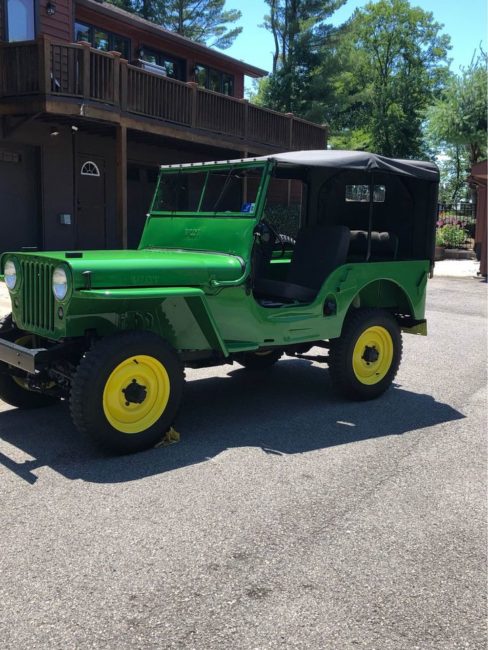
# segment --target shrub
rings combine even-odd
[[[448,248],[462,248],[468,237],[468,233],[460,226],[452,224],[447,224],[436,230],[436,245]]]

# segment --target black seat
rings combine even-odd
[[[371,241],[369,261],[380,261],[395,260],[397,256],[398,244],[398,238],[394,233],[373,231],[371,233]],[[363,230],[351,230],[350,237],[350,244],[347,257],[347,261],[358,262],[366,260],[368,244],[368,232]]]
[[[349,245],[350,233],[348,228],[343,226],[314,226],[300,230],[297,236],[295,248],[287,273],[285,281],[257,278],[254,282],[254,293],[256,297],[282,302],[301,302],[308,303],[313,301],[327,276],[336,268],[345,262]]]

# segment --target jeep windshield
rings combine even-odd
[[[151,209],[151,214],[157,216],[220,216],[253,217],[261,190],[265,166],[242,166],[238,164],[221,167],[210,167],[205,166],[193,168],[184,166],[161,170],[157,189]]]

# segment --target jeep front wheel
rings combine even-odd
[[[59,400],[54,396],[45,394],[40,391],[31,389],[29,385],[27,376],[10,374],[8,364],[0,363],[0,400],[20,409],[34,409],[46,407],[54,404]],[[33,336],[18,329],[13,323],[11,313],[0,320],[0,337],[28,348],[35,347],[34,344]],[[51,388],[51,384],[46,387]]]
[[[176,352],[157,335],[147,332],[129,332],[101,339],[84,355],[72,380],[70,407],[73,422],[80,431],[87,434],[104,448],[117,453],[130,453],[140,451],[154,446],[171,426],[181,402],[184,379],[182,366]]]
[[[340,338],[331,340],[328,361],[330,377],[334,389],[346,397],[355,400],[364,400],[373,399],[384,393],[391,384],[398,370],[402,354],[402,341],[400,328],[394,317],[386,311],[375,309],[358,309],[349,314],[346,318]]]

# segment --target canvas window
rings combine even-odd
[[[346,202],[354,202],[369,203],[370,199],[370,186],[366,184],[359,184],[357,185],[346,185],[345,198]],[[374,188],[373,202],[378,203],[385,201],[386,191],[385,185],[375,185]]]

